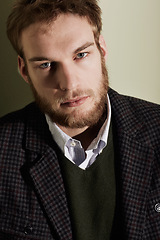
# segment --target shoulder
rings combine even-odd
[[[119,94],[113,90],[109,88],[109,95],[111,103],[112,113],[112,120],[113,118],[117,128],[117,129],[120,133],[125,132],[129,135],[135,137],[135,139],[141,143],[145,144],[159,150],[160,142],[160,105],[136,98]]]
[[[4,143],[5,138],[7,139],[12,136],[13,137],[20,137],[24,131],[24,129],[28,120],[28,118],[33,118],[33,116],[37,110],[36,110],[37,108],[35,103],[31,103],[22,109],[18,110],[19,111],[12,112],[0,118],[0,141],[3,141]]]
[[[124,112],[125,116],[127,116],[126,115],[140,119],[138,120],[141,121],[146,121],[152,123],[154,122],[158,124],[156,125],[160,125],[160,106],[159,104],[151,103],[151,102],[140,99],[133,97],[123,95],[118,93],[111,89],[109,89],[109,94],[111,101],[113,109],[114,110],[118,113],[121,113],[122,116]]]
[[[22,125],[25,121],[25,120],[29,113],[35,112],[33,111],[37,108],[36,107],[35,103],[30,103],[30,104],[19,110],[9,113],[4,116],[0,118],[0,128],[2,128],[6,126],[10,126],[15,124],[22,123]]]

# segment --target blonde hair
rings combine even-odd
[[[14,4],[11,12],[8,18],[7,23],[7,34],[10,41],[14,49],[16,50],[17,54],[23,57],[23,51],[21,45],[21,34],[24,29],[28,27],[32,24],[38,22],[49,22],[54,20],[59,15],[63,13],[67,13],[76,14],[82,17],[86,17],[88,21],[92,26],[96,44],[99,46],[99,38],[102,28],[101,14],[101,10],[98,4],[97,0],[17,0]]]

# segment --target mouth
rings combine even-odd
[[[61,104],[62,107],[77,107],[85,103],[85,101],[90,97],[87,96],[83,96],[85,97],[79,97],[72,99],[67,100],[62,103]]]

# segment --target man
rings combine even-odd
[[[160,153],[160,106],[133,98],[120,95],[108,87],[108,74],[105,66],[106,52],[106,45],[101,33],[101,12],[95,0],[38,0],[34,1],[20,0],[15,3],[7,23],[7,30],[8,36],[18,55],[18,64],[20,73],[24,79],[31,87],[36,101],[23,109],[3,117],[0,122],[0,239],[60,239],[66,240],[147,239],[160,239],[160,169],[159,165]]]

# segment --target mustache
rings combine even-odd
[[[63,103],[68,101],[72,99],[79,98],[81,98],[89,96],[94,96],[94,94],[93,90],[90,89],[86,90],[77,90],[72,92],[68,91],[66,91],[65,95],[63,92],[63,96],[56,96],[55,94],[54,98],[55,96],[55,101],[60,104],[64,104]]]

